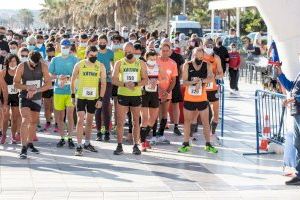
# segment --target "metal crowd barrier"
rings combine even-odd
[[[240,72],[240,76],[244,78],[245,82],[248,83],[252,84],[254,80],[255,81],[257,85],[257,83],[262,81],[262,73],[266,68],[268,65],[267,61],[269,60],[263,56],[254,56],[250,58],[252,59],[244,58],[245,60],[244,65],[241,67]]]
[[[281,94],[262,90],[257,90],[255,93],[255,105],[256,127],[256,153],[244,153],[244,155],[253,155],[268,154],[272,154],[275,152],[266,152],[268,151],[261,152],[260,145],[262,145],[259,140],[264,140],[268,143],[272,142],[281,145],[284,143],[285,134],[286,126],[286,110],[284,106],[283,107],[283,102],[286,98],[286,96]]]
[[[225,136],[224,135],[224,106],[225,100],[224,102],[225,92],[224,86],[223,79],[220,84],[219,82],[219,103],[220,101],[219,108],[219,113],[220,113],[219,117],[221,124],[220,123],[221,127],[221,137]]]

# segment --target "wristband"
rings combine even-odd
[[[103,97],[99,97],[98,100],[99,101],[101,101],[102,103]]]
[[[126,87],[126,85],[127,84],[123,83],[123,87]]]
[[[73,92],[71,95],[72,100],[73,99],[75,98],[75,94]]]
[[[139,86],[138,85],[138,83],[136,82],[134,82],[135,87]]]

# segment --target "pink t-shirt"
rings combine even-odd
[[[179,76],[178,75],[177,66],[176,62],[171,59],[170,58],[165,61],[160,58],[158,58],[157,63],[159,67],[160,73],[158,78],[159,82],[159,91],[158,89],[159,94],[159,98],[161,98],[162,94],[162,91],[164,91],[168,89],[171,83],[173,77]],[[167,98],[167,99],[171,99],[172,98],[172,94],[170,91],[170,93]]]

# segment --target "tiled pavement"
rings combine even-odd
[[[126,154],[121,156],[114,156],[112,152],[116,145],[114,140],[110,143],[93,142],[99,150],[98,154],[84,152],[84,157],[75,157],[73,151],[66,148],[58,149],[54,146],[60,137],[54,134],[38,133],[40,140],[37,145],[41,151],[40,155],[30,154],[29,160],[18,160],[18,154],[21,147],[7,144],[0,146],[0,200],[9,199],[39,199],[44,200],[51,199],[56,200],[65,199],[103,199],[107,200],[114,199],[120,200],[127,199],[133,200],[137,199],[144,200],[156,199],[167,200],[174,199],[178,200],[183,199],[195,200],[202,199],[258,199],[291,199],[300,200],[300,187],[288,187],[283,184],[288,179],[282,175],[282,155],[275,155],[253,156],[243,157],[243,152],[254,152],[255,139],[254,102],[253,96],[255,87],[246,85],[241,88],[241,98],[230,97],[226,92],[225,127],[225,136],[221,141],[218,154],[210,154],[203,151],[203,137],[198,133],[198,141],[194,143],[192,151],[187,154],[180,154],[176,151],[182,141],[182,137],[174,136],[167,130],[167,135],[172,141],[172,145],[156,146],[150,151],[140,156],[131,155],[131,146],[126,144],[125,149]]]

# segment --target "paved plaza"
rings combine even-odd
[[[15,199],[21,200],[29,199],[52,200],[82,199],[86,200],[90,199],[141,200],[181,200],[218,199],[222,200],[243,199],[251,199],[262,200],[269,199],[300,200],[300,187],[285,186],[284,182],[289,179],[283,176],[282,165],[282,155],[242,156],[243,153],[255,151],[254,86],[244,85],[241,89],[241,98],[231,97],[226,90],[225,127],[225,136],[220,140],[219,154],[210,154],[203,150],[204,145],[202,135],[197,133],[198,141],[194,142],[191,152],[184,154],[177,153],[177,149],[181,145],[183,137],[174,136],[171,132],[167,130],[167,136],[172,141],[171,145],[164,145],[154,146],[152,150],[139,156],[132,155],[132,145],[124,145],[125,155],[119,156],[114,156],[112,151],[116,148],[115,137],[110,143],[94,142],[100,153],[92,153],[84,152],[84,157],[74,157],[74,150],[70,150],[66,147],[61,149],[55,148],[59,137],[55,134],[38,133],[39,141],[36,145],[41,151],[40,155],[29,154],[29,159],[25,160],[17,159],[21,147],[8,144],[0,146],[0,200]]]

